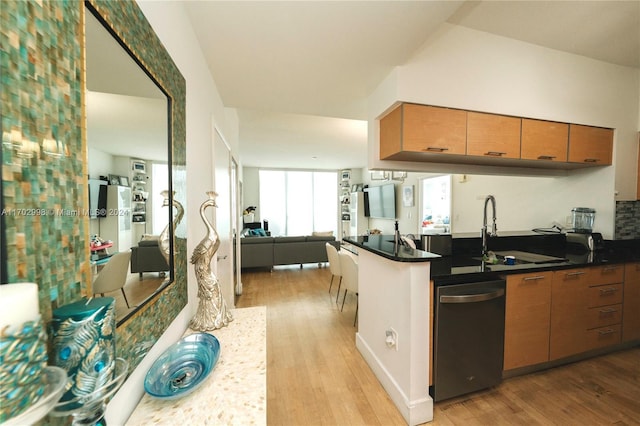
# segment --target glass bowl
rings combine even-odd
[[[146,375],[144,383],[144,389],[150,396],[163,399],[172,399],[182,397],[192,392],[200,386],[213,369],[219,358],[220,352],[220,345],[218,340],[215,336],[205,333],[195,333],[185,337],[168,348],[152,365]]]

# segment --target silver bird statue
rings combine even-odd
[[[172,225],[169,224],[164,228],[159,237],[159,246],[162,254],[168,264],[169,264],[170,250],[170,235],[169,230],[171,229],[175,230],[178,224],[182,219],[184,215],[184,209],[181,203],[175,199],[175,191],[173,191],[173,197],[172,204],[176,209],[176,213]],[[162,207],[169,206],[169,190],[165,190],[160,193],[164,197]]]
[[[211,269],[211,261],[220,245],[219,236],[205,215],[205,210],[209,207],[217,207],[215,200],[218,194],[213,191],[207,191],[208,199],[200,206],[200,215],[207,229],[207,235],[195,248],[191,258],[191,263],[195,265],[195,271],[198,284],[198,294],[199,302],[196,314],[191,320],[189,326],[193,331],[208,331],[218,329],[227,325],[233,318],[231,313],[226,304],[217,278]]]

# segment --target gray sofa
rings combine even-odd
[[[169,271],[169,266],[160,249],[158,239],[152,239],[144,239],[139,242],[137,247],[131,247],[131,260],[130,267],[131,273],[139,273],[141,279],[144,272],[164,272]]]
[[[313,236],[269,237],[256,236],[240,238],[241,246],[241,268],[271,268],[276,265],[304,264],[305,263],[322,263],[328,261],[326,252],[325,243],[329,242],[337,248],[339,248],[339,242],[332,236]]]

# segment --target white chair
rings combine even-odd
[[[326,243],[325,245],[331,273],[332,274],[330,284],[329,292],[330,294],[333,283],[334,277],[339,277],[338,289],[338,293],[336,297],[336,304],[338,299],[338,295],[340,291],[341,283],[342,280],[339,253],[338,251],[331,243]]]
[[[103,297],[105,293],[115,291],[119,289],[121,290],[128,308],[130,307],[123,287],[126,283],[131,255],[131,251],[127,251],[114,254],[105,265],[94,281],[92,286],[94,295],[99,294]]]
[[[348,290],[356,294],[356,311],[354,321],[354,327],[356,323],[358,312],[358,266],[355,260],[352,256],[345,253],[339,253],[342,277],[342,281],[345,285],[344,289],[344,293],[341,311],[343,310],[346,297]]]

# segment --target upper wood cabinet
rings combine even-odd
[[[587,126],[447,108],[407,103],[401,103],[379,120],[380,139],[379,150],[381,160],[391,160],[478,165],[567,169],[611,165],[614,130]],[[640,177],[638,194],[640,200]]]
[[[638,157],[637,178],[637,200],[640,200],[640,132],[639,134],[639,138]]]
[[[569,133],[569,150],[568,161],[575,163],[588,163],[594,165],[612,165],[613,135],[613,130],[604,128],[573,124],[570,124]]]
[[[460,110],[412,104],[402,104],[395,109],[380,121],[380,133],[381,137],[380,152],[381,159],[390,159],[396,153],[404,152],[464,155],[466,146],[466,111]]]
[[[529,119],[523,118],[522,123],[521,150],[521,159],[537,160],[561,162],[566,162],[568,157],[568,147],[569,125],[565,123]]]
[[[467,155],[484,156],[504,158],[520,158],[520,144],[521,122],[521,118],[473,112],[467,112]]]

